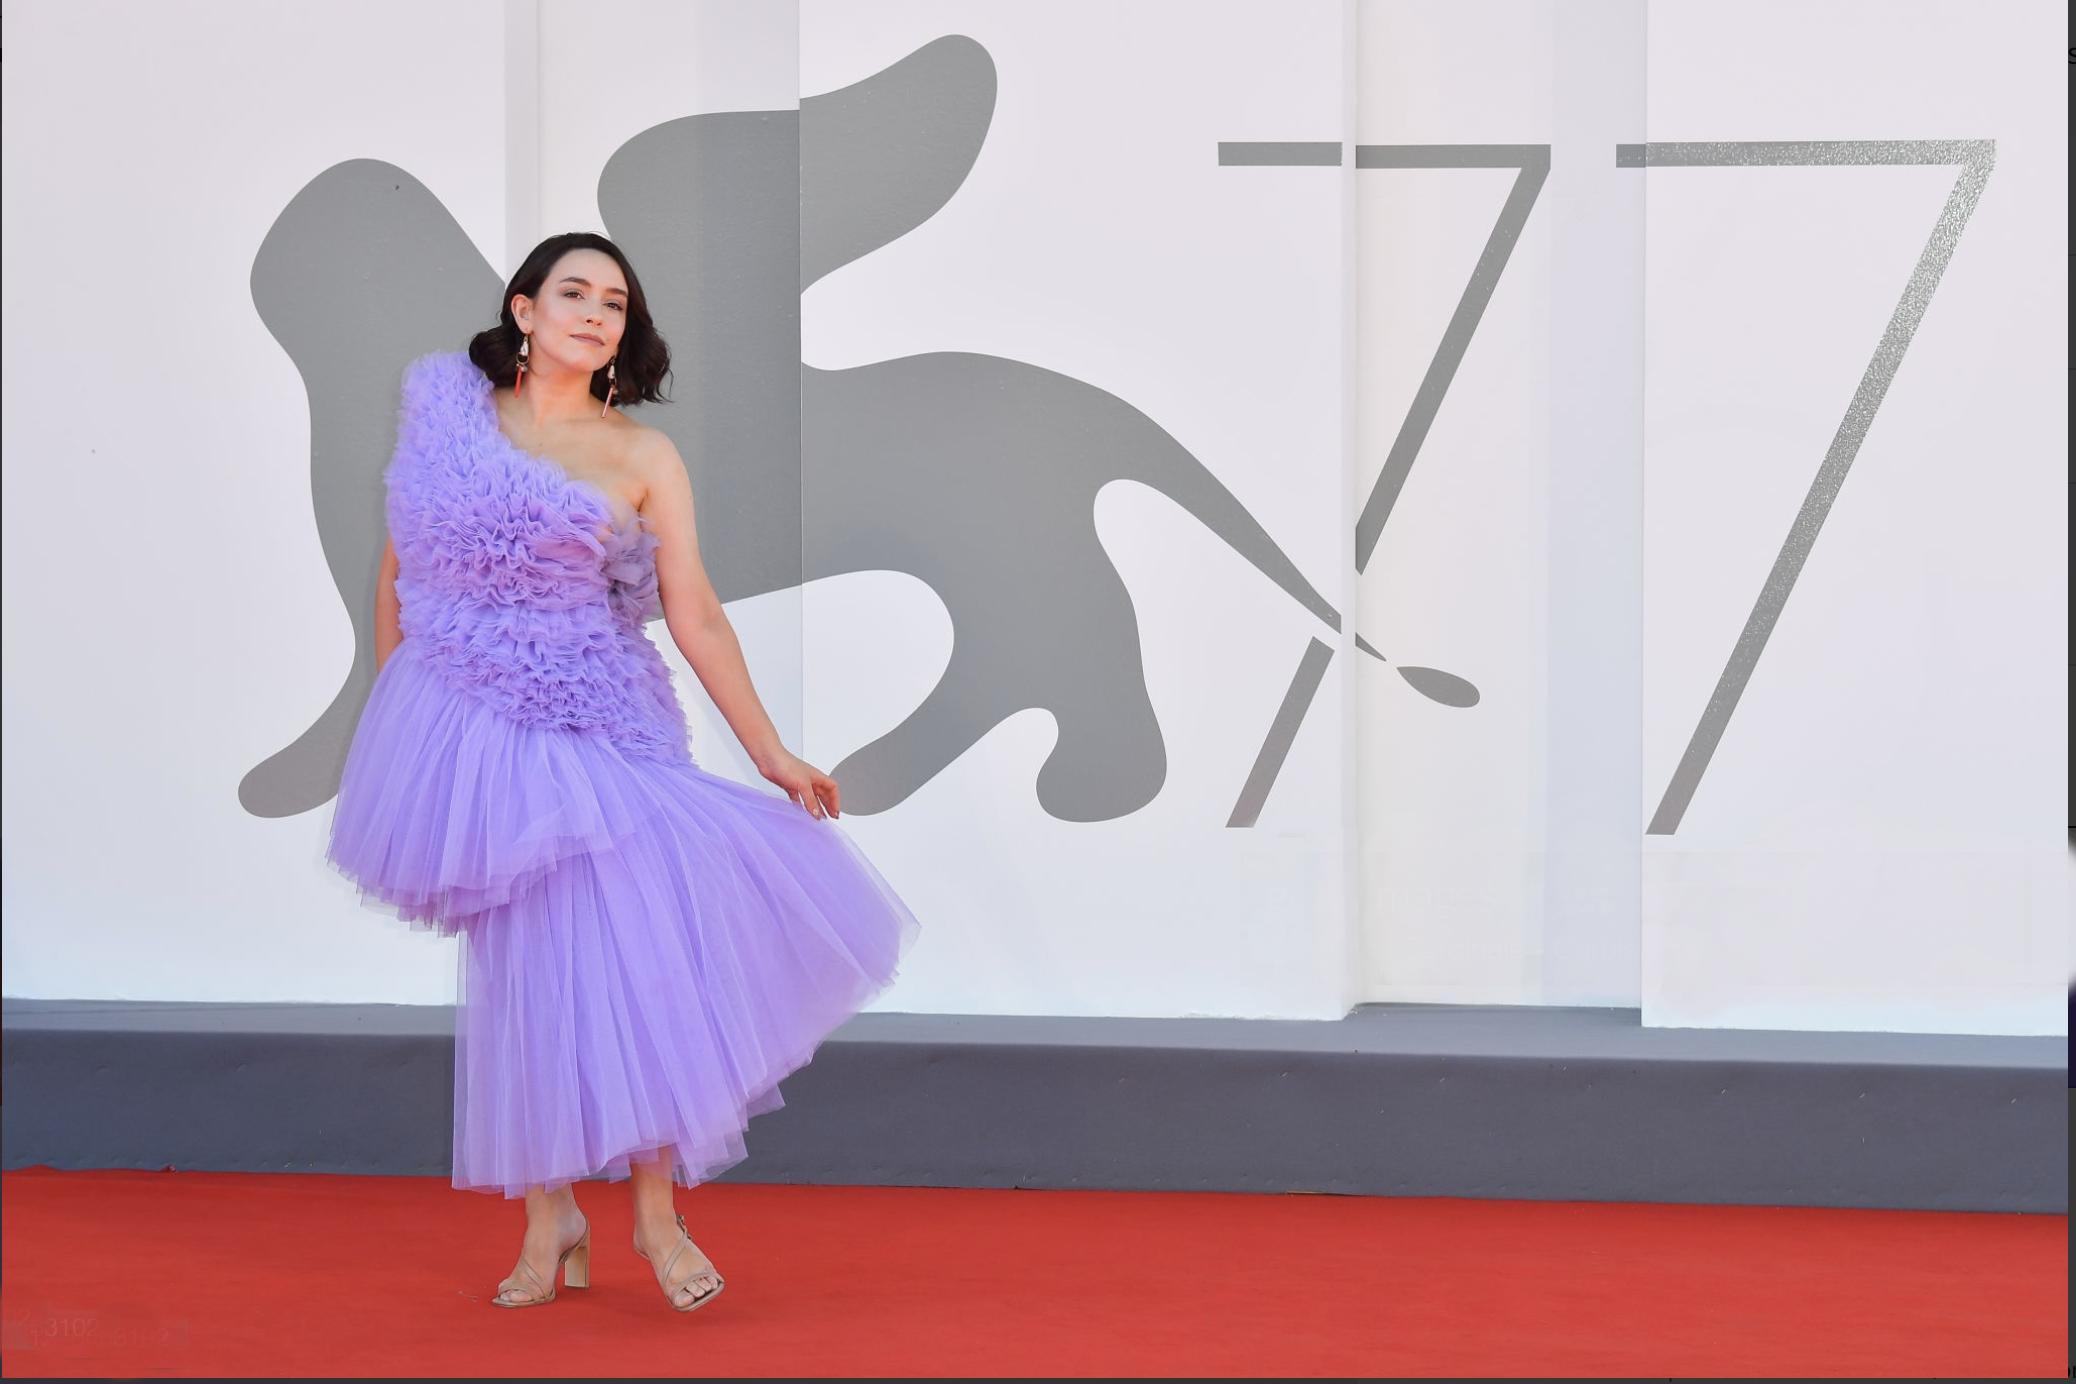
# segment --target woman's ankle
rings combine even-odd
[[[527,1198],[528,1221],[544,1220],[560,1224],[575,1223],[582,1215],[576,1203],[573,1186],[566,1186],[554,1193],[530,1192]]]

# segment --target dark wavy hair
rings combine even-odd
[[[516,382],[518,349],[523,337],[510,306],[515,295],[537,298],[550,270],[563,255],[575,249],[593,249],[609,255],[619,264],[628,288],[626,319],[614,361],[613,398],[616,405],[668,401],[659,388],[670,371],[670,349],[657,332],[639,279],[623,252],[609,238],[590,232],[566,232],[545,238],[531,251],[505,287],[498,323],[472,337],[466,353],[494,384],[511,386]],[[599,368],[591,381],[591,395],[603,401],[608,393],[606,368]]]

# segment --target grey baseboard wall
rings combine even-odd
[[[1366,1004],[1339,1021],[1018,1017],[868,1013],[854,1017],[780,1087],[786,1105],[749,1123],[749,1157],[719,1181],[874,1185],[1181,1190],[2067,1212],[2068,1074],[2065,1038],[1642,1028],[1634,1009]],[[445,1006],[204,1004],[6,999],[0,1085],[0,1165],[451,1176],[453,1010]]]

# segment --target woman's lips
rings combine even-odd
[[[572,334],[576,339],[586,341],[594,344],[603,345],[602,339],[588,334]]]

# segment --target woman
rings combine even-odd
[[[669,360],[631,265],[607,238],[578,232],[544,240],[508,284],[500,321],[460,351],[421,356],[405,369],[397,449],[385,472],[388,535],[377,592],[377,673],[344,765],[327,856],[362,892],[415,926],[462,938],[456,1040],[453,1186],[526,1198],[527,1222],[519,1263],[494,1300],[508,1308],[552,1302],[557,1267],[572,1288],[588,1284],[589,1232],[571,1185],[586,1176],[631,1181],[636,1247],[678,1311],[704,1305],[724,1284],[673,1208],[674,1185],[693,1186],[743,1159],[748,1117],[782,1106],[776,1083],[808,1060],[825,1035],[887,986],[918,927],[913,915],[840,827],[838,784],[785,749],[752,686],[737,639],[700,562],[690,481],[670,438],[616,409],[615,402],[656,401]],[[642,626],[657,613],[763,776],[786,790],[784,799],[698,768],[668,670]]]

